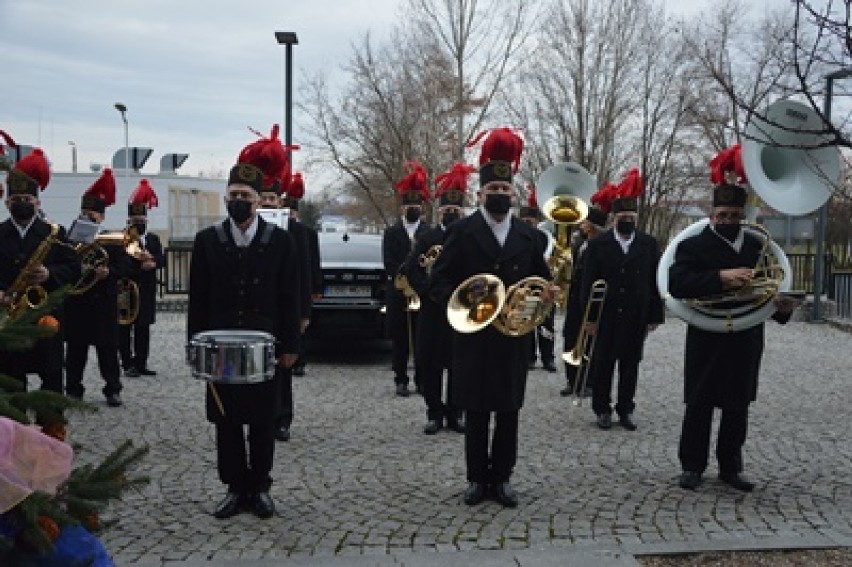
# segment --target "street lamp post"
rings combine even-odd
[[[818,219],[815,236],[816,240],[814,276],[814,293],[812,321],[816,323],[823,322],[821,306],[821,297],[824,284],[824,245],[826,229],[828,201],[819,208]],[[852,77],[852,67],[843,67],[825,76],[826,86],[823,112],[826,122],[830,124],[831,118],[831,110],[834,80]]]
[[[118,102],[113,105],[120,112],[124,127],[124,135],[125,157],[125,169],[124,174],[126,178],[129,173],[129,150],[128,127],[128,122],[126,117],[127,107],[122,103]]]
[[[295,32],[290,32],[276,31],[274,33],[277,43],[285,46],[285,115],[284,119],[285,129],[285,143],[288,147],[292,145],[292,46],[299,43]],[[288,148],[288,157],[292,158],[291,152]]]
[[[71,146],[72,164],[72,173],[77,173],[77,147],[74,141],[70,141],[67,143]]]

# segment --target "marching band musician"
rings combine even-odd
[[[534,369],[537,356],[537,349],[540,356],[543,368],[549,372],[556,372],[556,367],[554,361],[554,324],[555,310],[551,310],[550,314],[536,330],[529,335],[530,344],[529,357],[529,368]],[[519,207],[519,218],[533,228],[537,228],[542,219],[542,215],[537,203],[534,185],[528,186],[527,205]]]
[[[716,448],[720,480],[740,491],[749,492],[755,484],[743,474],[742,448],[746,440],[749,404],[756,400],[759,370],[764,344],[764,323],[746,329],[732,332],[710,332],[689,324],[687,329],[684,364],[684,394],[685,408],[678,453],[682,469],[679,484],[683,489],[696,490],[700,484],[707,465],[714,408],[721,408],[721,417]],[[740,224],[745,217],[746,191],[743,187],[723,182],[714,188],[710,225],[696,235],[682,240],[677,247],[674,261],[669,270],[669,291],[674,298],[693,298],[711,296],[742,286],[751,280],[762,246],[760,239],[743,231]],[[782,324],[787,322],[800,301],[789,297],[777,296],[775,300],[776,311],[771,317]]]
[[[11,217],[0,224],[0,308],[9,308],[9,289],[23,269],[29,270],[26,277],[27,285],[40,285],[48,294],[63,286],[76,283],[81,276],[81,266],[78,257],[70,247],[55,245],[51,246],[42,262],[29,267],[29,259],[51,232],[51,226],[38,216],[40,205],[39,192],[46,188],[50,179],[49,163],[41,148],[36,148],[10,169],[7,179],[7,195],[5,201]],[[54,336],[38,340],[34,348],[27,352],[3,352],[0,358],[0,372],[21,381],[25,389],[27,384],[26,375],[30,372],[37,372],[41,380],[41,389],[63,393],[63,311],[61,307],[51,313],[60,323],[59,330]],[[67,243],[65,231],[60,225],[57,237],[60,242]]]
[[[206,401],[207,418],[216,425],[217,465],[220,479],[227,487],[227,494],[214,511],[214,516],[221,519],[233,516],[246,508],[262,519],[274,515],[275,505],[269,494],[275,444],[274,430],[282,370],[291,367],[297,357],[299,338],[299,253],[289,233],[268,223],[257,215],[264,175],[259,166],[266,167],[270,176],[282,170],[284,157],[275,125],[271,138],[258,140],[244,148],[229,175],[225,198],[228,220],[198,232],[195,239],[190,269],[188,336],[204,331],[222,329],[249,329],[270,332],[275,338],[276,373],[272,380],[249,384],[216,384],[216,389],[207,388]],[[244,425],[248,425],[248,440],[244,431]]]
[[[90,344],[95,347],[100,373],[105,383],[102,391],[109,407],[118,407],[122,405],[120,394],[122,389],[118,350],[118,278],[129,276],[134,270],[133,262],[122,246],[104,246],[108,259],[107,264],[94,268],[94,286],[79,295],[69,295],[65,302],[66,326],[66,392],[68,396],[81,400],[84,394],[83,377]],[[100,226],[105,219],[106,208],[114,204],[116,188],[114,175],[111,169],[105,168],[101,175],[82,195],[80,218]]]
[[[568,352],[574,348],[587,305],[580,303],[580,292],[583,279],[583,264],[588,242],[606,231],[607,219],[607,214],[595,205],[588,208],[587,218],[582,221],[577,232],[579,237],[572,245],[572,254],[573,264],[570,283],[570,291],[566,304],[566,312],[563,327],[564,351]],[[565,362],[566,388],[560,391],[560,396],[570,396],[575,392],[578,367]],[[593,384],[587,379],[587,384],[583,385],[584,391],[577,391],[577,395],[584,396],[586,391],[591,390]],[[591,364],[591,360],[586,363]]]
[[[464,503],[471,506],[482,502],[490,492],[502,506],[515,507],[519,502],[510,480],[517,458],[519,411],[523,404],[527,374],[528,342],[526,338],[503,335],[490,325],[475,333],[454,333],[452,350],[453,394],[454,403],[465,412],[465,460],[469,485],[463,496]],[[478,199],[481,207],[469,216],[450,224],[442,251],[432,270],[430,295],[440,306],[446,306],[454,290],[468,277],[484,272],[497,275],[507,287],[528,276],[551,277],[544,257],[546,242],[542,234],[510,214],[514,191],[512,183],[513,171],[519,164],[524,142],[509,128],[501,128],[491,132],[481,149]],[[489,427],[493,413],[495,424],[493,435],[489,444]],[[554,290],[548,287],[547,292],[551,298]]]
[[[435,196],[438,200],[439,224],[423,233],[418,239],[403,268],[403,272],[421,299],[421,307],[418,319],[415,358],[421,382],[422,392],[427,408],[427,423],[422,431],[429,436],[435,434],[446,424],[449,429],[460,433],[464,433],[464,424],[461,411],[453,401],[452,344],[452,329],[447,320],[445,309],[428,296],[429,280],[431,267],[427,268],[420,261],[432,248],[443,244],[448,227],[463,217],[468,178],[475,167],[457,162],[449,171],[436,177],[437,188]],[[444,368],[447,370],[447,390],[446,403],[442,402]]]
[[[598,323],[587,323],[586,329],[591,337],[596,334],[594,364],[590,369],[593,383],[592,406],[600,429],[610,429],[612,425],[611,395],[614,370],[617,362],[619,374],[617,400],[615,408],[621,426],[630,431],[637,429],[632,417],[638,374],[638,366],[642,358],[644,342],[648,333],[664,322],[663,304],[656,285],[656,275],[660,254],[659,246],[655,238],[637,229],[638,197],[644,189],[644,183],[637,169],[631,169],[614,191],[611,207],[613,228],[603,235],[588,242],[585,255],[581,293],[581,306],[587,305],[593,283],[600,278],[607,282],[607,294]]]
[[[317,231],[311,227],[299,221],[299,202],[304,194],[304,181],[301,172],[295,172],[288,186],[282,192],[280,198],[280,207],[289,211],[289,221],[293,226],[297,225],[303,228],[306,236],[308,252],[308,265],[309,271],[307,279],[310,283],[310,295],[311,303],[322,297],[323,291],[323,284],[319,248],[319,240]],[[304,376],[306,364],[304,356],[305,344],[304,339],[300,344],[299,358],[292,368],[292,376]],[[310,321],[303,321],[307,326]],[[305,330],[303,328],[303,338]]]
[[[311,310],[310,279],[308,237],[304,227],[292,221],[285,209],[280,227],[290,234],[298,252],[299,272],[299,295],[300,330],[303,334],[310,320]],[[281,376],[281,396],[279,412],[276,422],[275,438],[280,441],[289,441],[291,435],[290,430],[293,418],[293,401],[292,368],[282,368],[279,372]],[[260,195],[260,204],[262,208],[278,209],[290,183],[290,169],[288,164],[280,173],[272,178],[265,178],[263,188]],[[300,353],[302,339],[300,335]]]
[[[127,226],[136,230],[140,251],[138,257],[133,257],[134,269],[130,277],[138,285],[139,295],[139,312],[135,321],[128,325],[123,324],[119,325],[119,351],[123,368],[127,377],[152,376],[158,374],[147,366],[150,350],[150,327],[155,323],[156,303],[157,270],[164,266],[165,258],[161,241],[156,234],[147,230],[147,213],[149,209],[158,206],[158,198],[147,179],[143,179],[129,198]]]
[[[396,190],[401,202],[401,219],[384,230],[382,242],[382,254],[384,267],[388,278],[386,289],[388,331],[392,342],[392,365],[397,396],[405,397],[409,395],[408,363],[414,341],[414,334],[417,324],[417,313],[409,310],[407,297],[395,285],[395,277],[411,251],[415,241],[423,235],[428,227],[421,221],[423,201],[430,198],[426,170],[416,161],[406,163],[407,175],[396,184]],[[415,385],[419,393],[421,387],[415,364]]]

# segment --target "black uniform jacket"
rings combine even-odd
[[[140,300],[139,314],[135,324],[152,325],[155,321],[157,285],[157,273],[165,264],[165,258],[163,249],[160,239],[156,234],[147,232],[144,236],[144,249],[152,255],[156,265],[155,269],[147,270],[141,270],[141,262],[133,259],[133,272],[130,277],[136,282],[139,288]]]
[[[386,298],[388,310],[388,328],[392,335],[394,330],[399,331],[404,323],[404,310],[406,303],[405,297],[401,291],[395,288],[394,279],[403,264],[413,248],[414,244],[429,228],[421,221],[415,232],[413,241],[409,237],[407,232],[401,220],[384,230],[382,243],[383,261],[387,277],[386,284]]]
[[[712,405],[716,407],[742,408],[756,399],[759,370],[764,344],[764,328],[762,323],[739,332],[721,333],[706,331],[690,325],[687,330],[684,371],[684,399],[688,405]],[[669,293],[677,299],[704,297],[723,293],[723,286],[718,274],[721,269],[755,266],[763,242],[747,233],[740,253],[708,227],[699,234],[681,241],[676,250],[674,262],[669,269]],[[785,324],[790,316],[776,313],[773,318]]]
[[[317,231],[310,226],[299,223],[307,230],[309,250],[310,260],[310,272],[311,294],[321,295],[324,291],[321,267],[319,240]]]
[[[432,271],[429,295],[444,310],[452,293],[463,280],[475,274],[486,273],[497,275],[507,288],[527,276],[539,276],[550,280],[550,271],[544,259],[545,242],[540,231],[527,225],[515,217],[511,217],[511,227],[504,245],[500,246],[480,210],[450,225],[441,254]],[[506,412],[519,410],[523,405],[528,363],[528,337],[509,337],[501,334],[491,325],[478,332],[469,334],[453,333],[453,398],[460,408],[469,410]]]
[[[445,237],[445,230],[440,225],[427,230],[418,238],[412,251],[401,269],[421,299],[421,306],[417,324],[416,349],[415,359],[421,364],[428,365],[433,368],[448,368],[450,363],[452,329],[446,317],[445,305],[439,305],[428,294],[430,279],[425,268],[420,265],[419,258],[435,245],[442,245]]]
[[[109,257],[108,263],[109,273],[105,279],[97,282],[85,293],[78,295],[69,295],[65,301],[65,340],[118,348],[118,332],[117,285],[120,278],[131,276],[135,269],[134,261],[120,246],[107,246],[105,249]]]
[[[664,323],[664,309],[656,284],[656,275],[660,254],[659,245],[654,237],[637,230],[626,255],[611,230],[589,241],[585,253],[580,297],[582,306],[586,307],[592,284],[599,279],[605,280],[608,285],[603,309],[600,316],[598,336],[595,343],[595,356],[620,358],[637,361],[642,359],[644,341],[647,333],[647,324]]]
[[[10,218],[0,224],[0,289],[6,290],[14,281],[19,273],[27,264],[29,259],[41,243],[51,232],[50,224],[36,217],[23,239]],[[81,266],[78,256],[70,246],[52,245],[43,263],[50,273],[48,278],[41,286],[49,293],[65,285],[77,283],[81,274]],[[58,235],[60,242],[67,244],[65,229],[60,225]],[[64,309],[60,308],[53,313],[62,322]],[[44,339],[40,342],[54,339],[61,340],[62,325],[59,333],[51,339]]]
[[[297,353],[299,337],[299,256],[291,236],[284,230],[274,226],[268,243],[262,243],[267,224],[262,218],[258,218],[257,232],[249,247],[239,248],[233,243],[230,220],[224,221],[225,243],[221,242],[215,226],[200,231],[195,238],[190,270],[188,338],[201,331],[231,329],[249,329],[270,332],[276,339],[275,354]],[[276,380],[255,384],[215,384],[225,408],[226,419],[242,423],[264,423],[275,418],[279,386]],[[207,415],[209,420],[217,421],[222,418],[208,387],[207,392]]]
[[[299,271],[299,305],[300,317],[304,319],[310,318],[312,308],[311,291],[312,287],[311,276],[311,270],[310,247],[308,230],[305,226],[294,219],[289,217],[286,231],[290,233],[293,238],[298,253]]]

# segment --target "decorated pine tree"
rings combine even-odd
[[[0,374],[0,564],[43,567],[55,565],[112,565],[111,561],[93,534],[105,526],[99,516],[110,500],[119,498],[125,490],[147,482],[147,478],[130,476],[128,471],[147,453],[147,447],[135,448],[129,440],[105,457],[100,464],[86,464],[72,469],[73,450],[64,442],[68,410],[96,411],[96,407],[51,391],[27,391],[19,380]],[[58,322],[48,313],[61,303],[66,290],[51,293],[39,308],[18,310],[13,317],[8,309],[0,308],[0,353],[31,349],[38,339],[58,331]]]

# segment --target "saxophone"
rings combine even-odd
[[[52,246],[59,243],[59,225],[55,223],[50,223],[51,232],[39,245],[30,257],[9,288],[4,292],[9,301],[6,307],[9,319],[13,320],[22,314],[25,308],[35,309],[41,306],[47,298],[47,292],[40,284],[28,284],[27,278],[32,269],[43,263]]]

